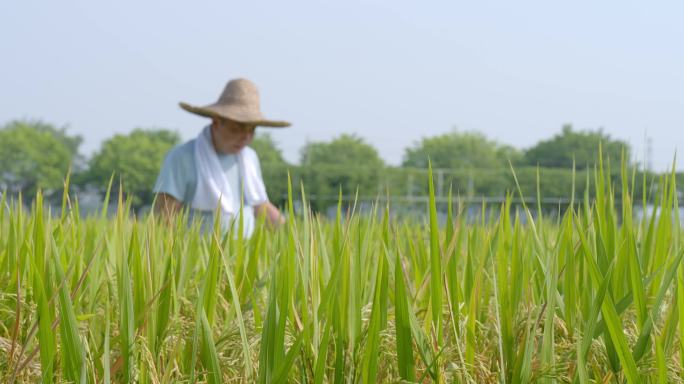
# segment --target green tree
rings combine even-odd
[[[355,194],[357,187],[361,196],[374,196],[382,192],[378,181],[385,167],[384,163],[375,148],[356,135],[343,134],[329,142],[314,142],[308,143],[301,149],[301,172],[308,194],[316,196],[315,206],[320,209],[336,201],[339,189],[346,195]]]
[[[82,141],[81,137],[77,135],[69,135],[65,127],[61,128],[39,121],[13,121],[0,128],[0,188],[15,192],[22,191],[25,195],[32,196],[39,187],[49,193],[52,190],[61,190],[63,186],[63,181],[71,165],[81,159],[78,149]]]
[[[286,200],[287,190],[287,179],[288,165],[282,156],[282,152],[268,133],[264,133],[257,136],[249,146],[257,152],[261,165],[262,174],[270,199],[274,204],[282,206]]]
[[[455,130],[448,133],[436,136],[424,138],[413,146],[405,150],[403,166],[415,168],[427,168],[429,158],[434,168],[457,169],[488,168],[498,168],[507,167],[509,159],[516,164],[521,155],[518,150],[510,146],[502,145],[489,139],[481,133],[473,131],[462,132]]]
[[[282,155],[282,152],[277,145],[269,133],[259,133],[249,146],[257,152],[261,164],[285,164],[285,161]]]
[[[128,135],[118,134],[103,142],[100,149],[90,160],[86,181],[93,184],[102,189],[107,187],[113,173],[115,178],[114,191],[118,188],[118,180],[122,184],[124,193],[131,195],[134,208],[139,208],[144,205],[151,203],[154,197],[152,190],[165,155],[170,149],[180,141],[179,133],[162,129],[135,129]]]
[[[574,157],[577,168],[592,167],[598,163],[599,142],[601,143],[604,161],[609,162],[614,169],[620,166],[623,151],[627,161],[630,157],[630,147],[626,142],[614,139],[600,130],[594,131],[574,131],[571,125],[564,125],[561,132],[548,140],[541,141],[526,151],[524,157],[525,163],[529,165],[553,168],[572,168]]]

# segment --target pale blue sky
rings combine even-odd
[[[631,142],[639,159],[643,158],[645,131],[653,140],[653,167],[661,171],[671,163],[676,148],[684,149],[684,2],[577,1],[569,2],[531,1],[430,2],[426,1],[281,1],[277,2],[137,1],[100,2],[21,0],[0,3],[0,124],[16,118],[38,118],[60,125],[84,136],[83,153],[90,154],[104,138],[140,127],[163,127],[178,130],[186,140],[196,135],[205,121],[179,109],[178,100],[202,105],[214,101],[230,77],[249,77],[260,87],[264,112],[271,117],[293,121],[292,129],[272,132],[289,161],[298,161],[300,147],[308,140],[326,140],[345,132],[355,132],[376,146],[388,163],[398,164],[406,147],[423,137],[444,133],[456,126],[463,130],[478,130],[499,141],[522,149],[558,132],[563,123],[572,123],[579,129],[603,127],[608,134]],[[684,169],[684,161],[680,155],[677,168]]]

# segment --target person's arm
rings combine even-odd
[[[158,193],[156,199],[155,208],[155,212],[167,222],[170,222],[181,209],[183,205],[179,201],[169,194],[165,193]]]
[[[191,145],[185,144],[173,149],[166,155],[153,189],[155,194],[154,213],[168,223],[172,222],[174,217],[183,209],[182,196],[186,196],[191,181],[189,179],[193,170],[189,164],[192,159]]]
[[[276,228],[280,226],[285,223],[285,220],[278,208],[274,206],[271,202],[268,201],[259,205],[255,206],[255,212],[257,217],[265,214],[266,220],[270,225],[270,226]]]

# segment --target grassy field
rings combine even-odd
[[[536,218],[530,206],[518,217],[504,204],[498,217],[484,217],[472,225],[450,207],[446,225],[438,227],[433,187],[427,222],[398,221],[389,217],[390,207],[377,206],[375,215],[360,215],[340,209],[336,221],[304,213],[276,232],[260,227],[251,239],[219,234],[199,235],[197,226],[187,230],[182,217],[167,225],[151,215],[136,221],[121,200],[116,217],[96,216],[80,220],[77,203],[65,200],[62,217],[53,217],[43,210],[40,194],[29,212],[3,198],[0,213],[0,382],[169,383],[173,382],[344,383],[400,382],[479,383],[682,382],[684,315],[684,252],[673,176],[655,180],[651,199],[659,213],[634,222],[632,208],[631,193],[636,183],[650,184],[651,180],[637,180],[625,168],[621,185],[611,186],[600,165],[591,181],[597,197],[579,196],[558,219]],[[619,188],[623,202],[614,201],[614,188]]]

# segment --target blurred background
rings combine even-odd
[[[445,204],[449,192],[474,205],[499,203],[509,192],[519,198],[510,164],[515,170],[524,198],[534,202],[539,196],[550,211],[585,193],[588,173],[597,162],[599,141],[616,182],[623,163],[635,181],[635,199],[649,193],[651,182],[659,173],[683,170],[684,162],[674,154],[684,143],[684,88],[683,3],[672,1],[653,2],[583,1],[562,4],[539,1],[465,3],[393,1],[234,2],[124,1],[109,4],[81,1],[45,2],[29,1],[0,3],[0,188],[9,196],[33,196],[40,187],[50,200],[61,201],[64,177],[71,168],[71,193],[78,195],[84,211],[97,208],[113,174],[115,193],[121,184],[136,210],[144,213],[154,196],[150,193],[167,150],[196,136],[207,122],[178,108],[179,100],[201,105],[215,101],[229,78],[248,77],[259,86],[265,115],[294,122],[289,130],[260,129],[253,146],[259,154],[271,200],[282,205],[287,193],[287,172],[291,174],[297,196],[302,183],[315,210],[327,212],[339,198],[369,202],[389,197],[398,208],[424,211],[427,188],[427,158],[431,158],[438,200]]]

